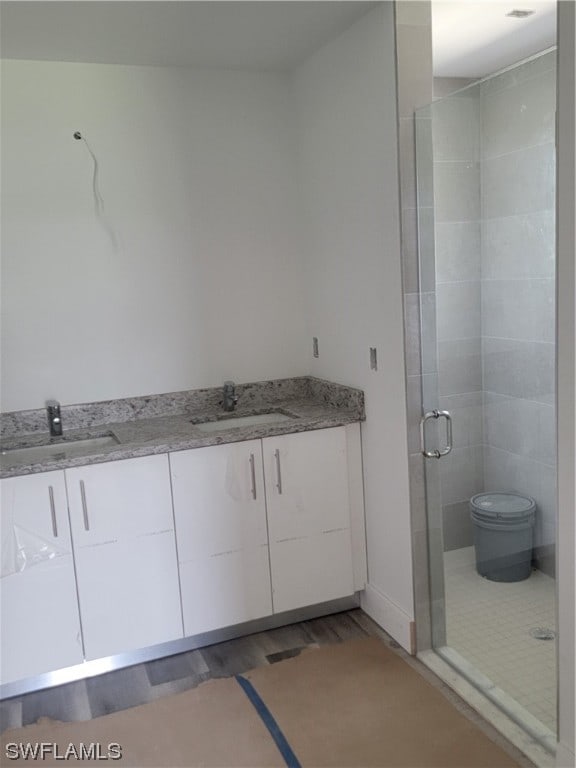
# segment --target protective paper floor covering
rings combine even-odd
[[[302,766],[368,766],[440,768],[511,768],[518,765],[404,661],[374,637],[304,652],[298,657],[254,670],[247,675],[277,722]],[[8,742],[57,742],[62,755],[69,744],[99,742],[104,749],[111,741],[122,745],[122,761],[98,761],[98,765],[141,766],[281,766],[285,763],[260,718],[235,679],[211,680],[190,691],[83,723],[58,723],[47,721],[3,734],[2,758]],[[64,761],[46,759],[42,765],[64,765]]]

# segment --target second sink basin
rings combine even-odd
[[[285,414],[276,412],[272,412],[255,415],[239,416],[232,415],[220,418],[216,420],[193,424],[197,429],[204,432],[211,432],[220,431],[249,426],[256,426],[266,424],[270,424],[294,420],[295,416]]]

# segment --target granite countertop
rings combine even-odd
[[[364,399],[361,391],[308,377],[238,385],[239,403],[233,414],[225,413],[220,405],[221,389],[217,388],[72,406],[62,406],[63,437],[48,438],[45,410],[13,412],[2,416],[3,435],[0,462],[0,478],[44,472],[72,467],[221,444],[344,425],[364,419]],[[272,413],[280,415],[281,421],[234,426],[234,418]],[[215,431],[204,431],[197,425],[217,421],[224,427]],[[80,440],[91,440],[89,444],[79,445]]]

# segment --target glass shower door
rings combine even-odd
[[[422,448],[425,458],[432,644],[434,649],[545,744],[553,744],[556,725],[555,582],[555,320],[554,165],[555,55],[553,51],[437,101],[415,113],[419,234],[422,373]],[[475,497],[476,511],[471,515],[471,500]]]

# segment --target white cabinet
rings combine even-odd
[[[351,532],[351,504],[348,471],[346,428],[339,427],[263,439],[263,446],[274,612],[281,612],[354,594],[355,589]]]
[[[365,552],[358,426],[341,427],[172,453],[170,457],[185,635],[197,634],[281,612],[352,595],[365,585]]]
[[[64,471],[51,472],[1,480],[1,522],[2,570],[0,577],[0,680],[2,684],[83,662],[83,654],[65,486]]]
[[[66,469],[66,476],[86,661],[181,638],[183,633],[168,461],[166,454]]]
[[[346,426],[99,464],[2,480],[0,611],[2,622],[0,650],[0,683],[4,684],[87,661],[143,648],[350,595],[364,587],[366,575],[359,424]]]
[[[170,458],[185,635],[193,635],[272,614],[265,498],[263,477],[261,441],[256,440],[171,453]]]

